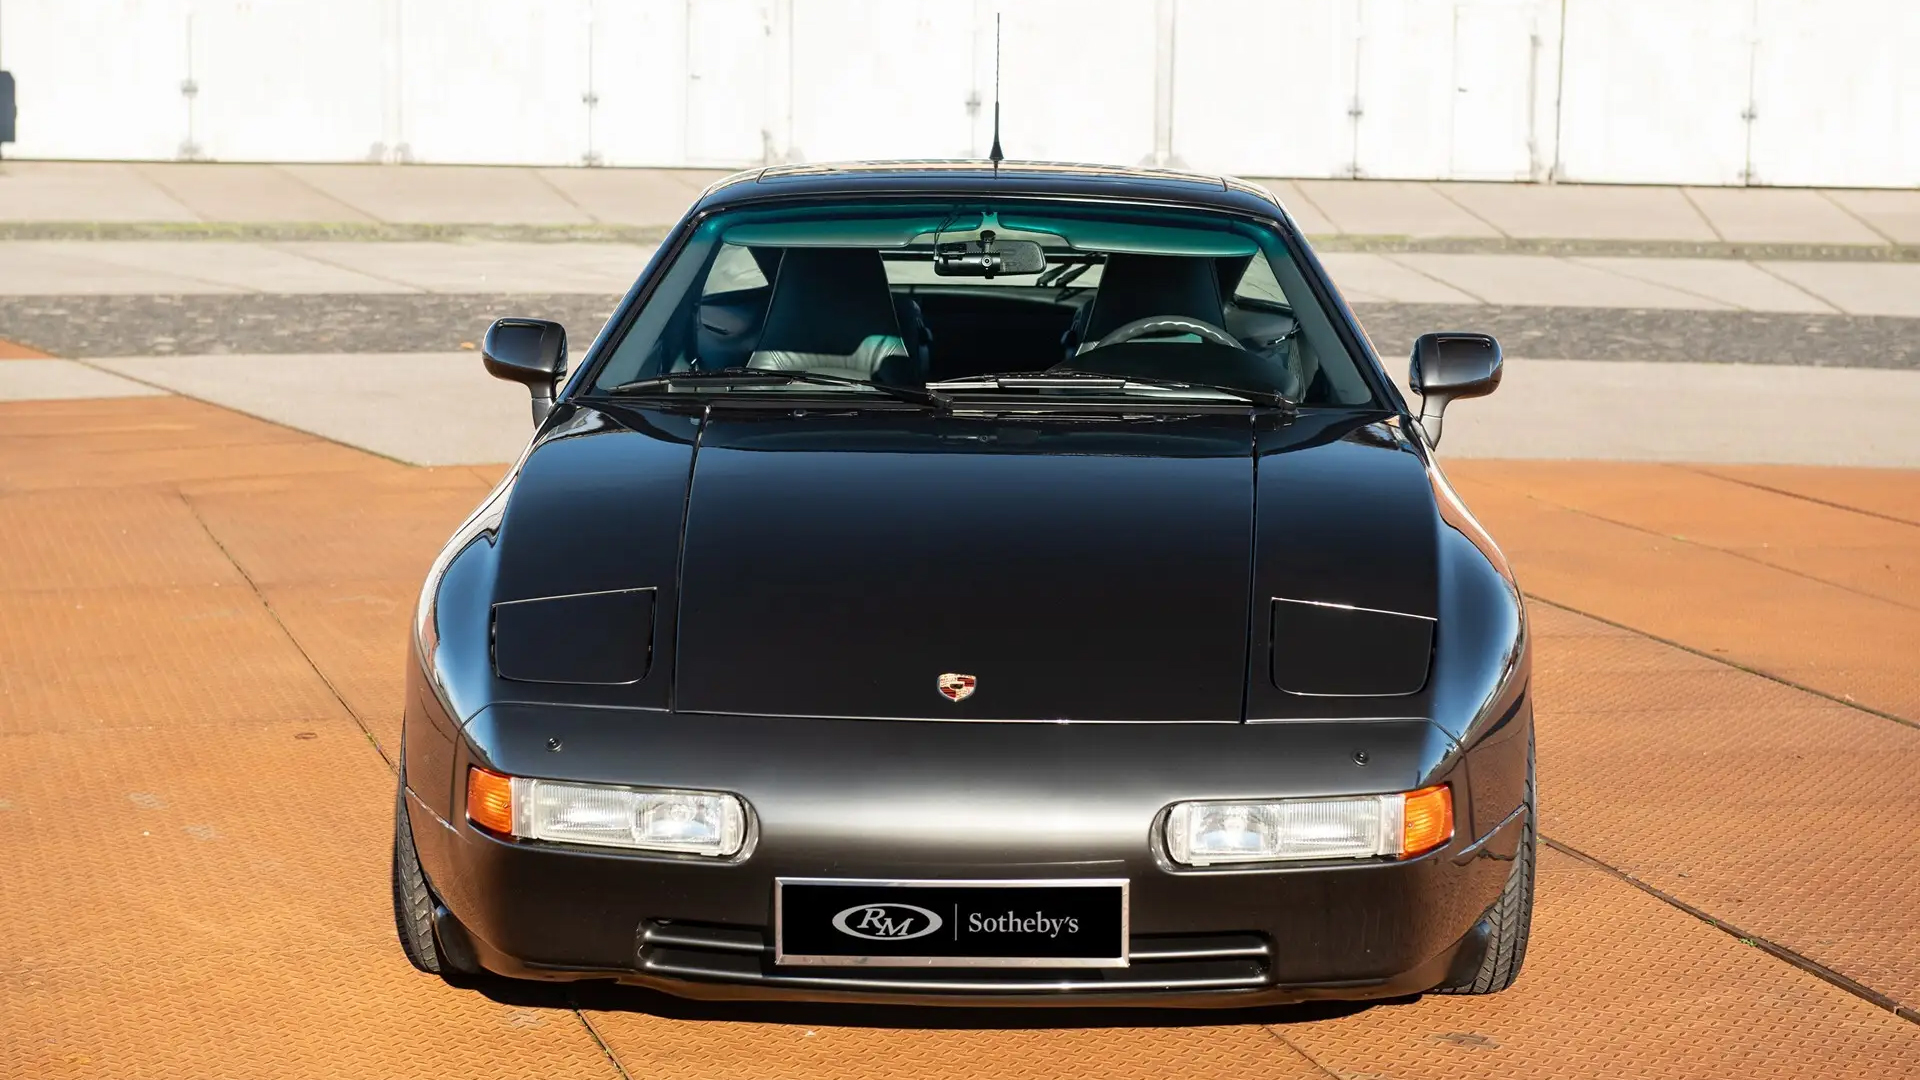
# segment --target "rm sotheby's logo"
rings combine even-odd
[[[942,917],[932,911],[915,905],[893,902],[858,904],[835,915],[831,922],[840,931],[851,936],[872,940],[910,940],[931,934],[944,926]]]

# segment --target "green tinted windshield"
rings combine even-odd
[[[675,372],[744,368],[806,372],[857,381],[915,386],[991,373],[1078,371],[1278,393],[1306,405],[1360,406],[1374,403],[1374,393],[1277,232],[1257,223],[1219,214],[1021,200],[968,200],[963,203],[872,203],[738,211],[716,215],[699,226],[592,381],[597,392]],[[1019,273],[954,274],[935,255],[963,244],[978,250],[1016,244],[1041,256],[1018,259]],[[822,391],[821,383],[762,381],[753,392]]]

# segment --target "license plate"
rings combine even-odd
[[[1128,963],[1128,882],[1124,879],[969,881],[916,881],[777,878],[775,896],[775,960],[777,964],[919,967],[1125,967]]]

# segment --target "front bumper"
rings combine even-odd
[[[1493,826],[1475,836],[1472,769],[1493,754],[1526,754],[1524,736],[1467,753],[1422,721],[1136,729],[1034,725],[966,725],[703,718],[698,741],[646,731],[672,719],[625,717],[626,730],[613,730],[608,712],[495,708],[472,726],[454,774],[471,762],[536,776],[549,739],[583,750],[571,778],[709,787],[740,792],[755,809],[756,835],[744,858],[728,861],[662,857],[503,841],[435,811],[437,789],[409,795],[410,818],[424,868],[448,914],[442,936],[461,935],[485,969],[512,977],[549,980],[607,979],[695,998],[974,1004],[1106,1004],[1234,1007],[1304,1000],[1402,996],[1452,981],[1478,964],[1482,916],[1499,896],[1522,836],[1521,808],[1476,815]],[[1116,969],[795,967],[774,964],[771,931],[774,878],[1128,878],[1132,963]],[[1457,834],[1448,846],[1412,860],[1193,870],[1168,864],[1152,837],[1159,810],[1182,798],[1349,793],[1360,784],[1395,791],[1441,781],[1455,785]],[[993,740],[997,764],[970,765],[961,745]],[[1367,776],[1352,776],[1355,739],[1371,749]],[[1247,762],[1262,763],[1268,790],[1246,788]],[[1077,744],[1084,769],[1046,767]],[[877,741],[890,770],[851,748]],[[977,809],[1012,799],[1023,809],[1012,817]],[[651,746],[645,761],[613,751],[621,746]]]

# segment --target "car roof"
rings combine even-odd
[[[1103,197],[1118,200],[1159,202],[1285,218],[1285,212],[1278,200],[1263,187],[1233,177],[1155,168],[1052,162],[964,160],[913,160],[781,165],[753,169],[730,175],[709,186],[693,209],[698,212],[799,197],[874,194],[903,194],[962,197],[996,195]]]

